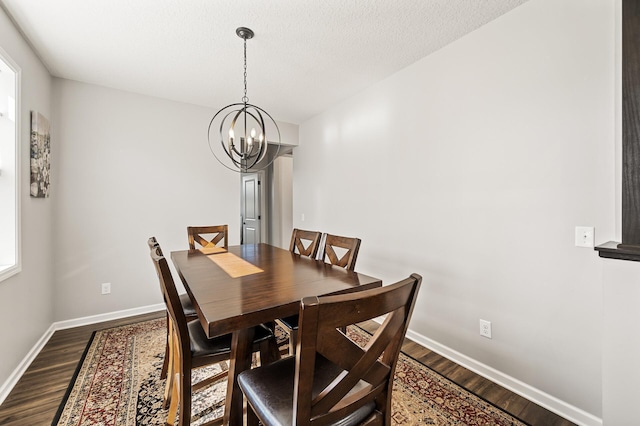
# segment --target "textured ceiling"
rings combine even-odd
[[[437,50],[528,0],[156,0],[0,0],[0,4],[20,28],[51,73],[55,76],[218,109],[230,103],[239,102],[243,91],[242,40],[235,35],[236,27],[245,26],[254,30],[256,36],[248,42],[248,95],[251,102],[265,109],[278,120],[299,123]]]

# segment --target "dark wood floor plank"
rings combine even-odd
[[[56,331],[16,385],[7,398],[0,407],[0,426],[50,425],[90,338],[94,331],[166,316],[163,311],[149,314],[69,329]],[[572,423],[541,407],[476,374],[471,371],[406,338],[402,348],[405,353],[466,389],[487,400],[509,413],[532,425],[559,426],[572,426]],[[379,327],[376,322],[370,321],[361,325],[368,331],[373,332]]]

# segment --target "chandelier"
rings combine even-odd
[[[264,110],[256,105],[250,104],[247,95],[247,40],[253,38],[254,33],[250,28],[240,27],[236,29],[236,35],[244,40],[244,95],[241,102],[228,105],[217,112],[210,121],[208,132],[208,140],[210,149],[217,160],[224,166],[236,172],[245,172],[261,170],[270,165],[278,154],[280,146],[280,131],[274,119]],[[268,144],[267,135],[267,125],[270,132],[274,131],[273,135],[277,134],[277,140],[272,139],[271,144],[276,146],[276,152],[271,154],[267,157]]]

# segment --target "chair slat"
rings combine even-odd
[[[215,225],[213,226],[189,226],[187,229],[189,248],[192,250],[196,249],[196,244],[203,248],[209,248],[218,246],[222,240],[222,246],[224,249],[228,249],[228,225]]]
[[[321,236],[321,232],[297,229],[297,228],[292,231],[292,235],[289,250],[293,253],[297,253],[303,256],[311,257],[315,259],[318,251]]]
[[[325,241],[321,255],[319,257],[323,260],[337,266],[343,267],[349,270],[354,270],[358,255],[361,240],[357,238],[337,236],[330,234],[326,234]],[[335,248],[337,247],[346,250],[346,252],[340,256],[336,253]]]

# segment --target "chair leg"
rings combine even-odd
[[[275,336],[261,343],[259,347],[260,359],[260,365],[262,366],[267,365],[271,363],[280,359],[280,354]]]
[[[162,369],[160,374],[160,378],[161,380],[166,378],[168,369],[170,352],[169,342],[170,330],[170,320],[168,312],[166,316],[167,326],[167,337],[166,341],[165,352]]]
[[[295,355],[298,337],[298,330],[296,329],[290,329],[289,332],[289,354],[291,355]]]
[[[179,385],[180,387],[179,373],[176,373],[172,381],[173,385],[171,389],[170,405],[169,406],[166,424],[170,426],[174,425],[178,409],[179,401]]]
[[[259,424],[259,420],[257,416],[252,408],[248,402],[247,401],[246,416],[246,425],[249,426],[258,426]]]
[[[191,422],[191,366],[186,364],[185,360],[181,362],[182,366],[179,381],[180,385],[179,394],[179,426],[189,426]]]
[[[177,353],[177,346],[175,342],[175,335],[171,320],[169,320],[168,327],[168,336],[167,347],[169,351],[167,359],[167,371],[164,395],[162,408],[166,410],[169,406],[173,395],[173,389],[175,381],[175,375],[179,370],[179,365]]]
[[[168,373],[167,384],[168,388],[165,388],[165,393],[168,389],[168,395],[165,404],[168,405],[168,409],[167,424],[173,426],[177,415],[180,404],[180,394],[181,390],[180,375],[180,367],[181,361],[178,346],[175,341],[176,337],[174,330],[172,326],[171,341],[171,348],[170,357],[171,361],[168,367]],[[178,425],[180,421],[178,418]]]

